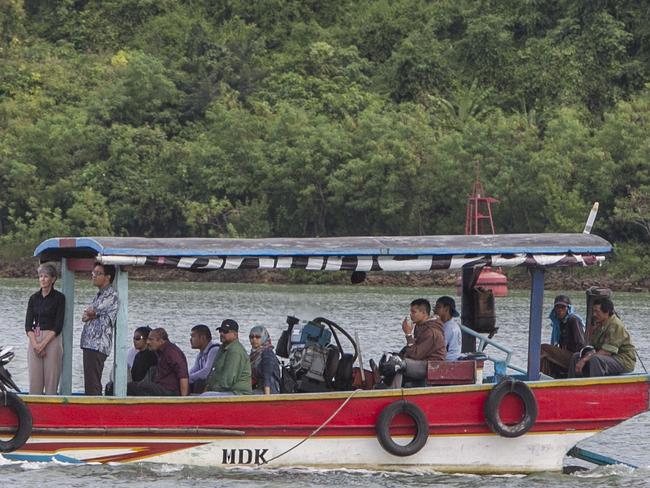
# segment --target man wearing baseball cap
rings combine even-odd
[[[554,304],[549,316],[552,324],[551,343],[541,345],[541,359],[540,368],[541,372],[555,378],[562,378],[567,376],[571,357],[575,352],[579,351],[586,345],[583,320],[575,311],[568,296],[564,295],[557,295],[554,300]]]
[[[443,330],[445,338],[446,348],[446,360],[457,360],[461,354],[462,342],[462,336],[460,327],[457,320],[460,314],[456,309],[455,300],[449,296],[442,296],[435,302],[434,312],[440,319],[443,323]]]
[[[250,358],[238,338],[239,326],[235,320],[226,318],[217,329],[220,335],[221,347],[206,381],[206,395],[229,395],[252,394],[252,388]]]

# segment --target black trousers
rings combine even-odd
[[[87,349],[83,349],[84,390],[86,395],[102,395],[103,391],[101,381],[104,365],[107,355],[95,350]]]

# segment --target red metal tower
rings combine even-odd
[[[476,176],[471,195],[468,199],[466,214],[465,235],[476,235],[485,233],[485,220],[489,225],[489,230],[493,235],[495,232],[491,207],[493,203],[498,203],[498,200],[492,197],[486,196],[480,180],[480,164],[477,160],[476,167]],[[495,297],[506,296],[508,292],[507,277],[499,271],[487,266],[482,269],[476,284],[485,288],[491,289]],[[456,284],[456,291],[459,296],[461,293],[460,276]]]
[[[493,235],[495,232],[493,221],[491,205],[499,201],[492,197],[486,196],[480,180],[480,163],[476,162],[476,177],[471,195],[468,199],[466,214],[465,235],[476,235],[484,233],[483,221],[489,222],[489,229]]]

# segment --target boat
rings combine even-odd
[[[61,261],[62,291],[68,297],[64,330],[64,367],[59,396],[16,394],[26,409],[22,413],[0,407],[0,435],[5,439],[23,428],[24,443],[1,455],[10,460],[104,463],[152,462],[221,467],[261,466],[272,467],[300,466],[384,469],[425,468],[443,472],[474,473],[524,473],[562,470],[564,456],[579,442],[649,409],[650,375],[634,374],[596,378],[554,380],[541,376],[539,369],[545,268],[599,265],[613,249],[607,240],[592,234],[514,234],[504,235],[236,239],[184,238],[84,237],[47,239],[33,253],[41,261]],[[476,317],[470,284],[483,267],[526,267],[531,276],[527,367],[517,368],[506,361],[494,360],[494,376],[480,379],[482,361],[493,360],[490,356],[429,366],[430,382],[424,387],[388,389],[354,388],[261,396],[203,397],[126,397],[126,356],[130,340],[128,321],[128,270],[135,266],[168,267],[189,270],[264,269],[343,271],[354,273],[461,270],[463,279],[462,316],[464,343],[482,346],[493,341],[471,328]],[[117,265],[115,285],[121,299],[115,334],[114,396],[85,396],[72,392],[72,309],[76,269],[86,269],[94,262]],[[20,420],[30,415],[29,433]]]

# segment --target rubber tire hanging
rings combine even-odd
[[[527,384],[522,381],[510,378],[507,378],[496,385],[490,392],[484,406],[484,411],[487,424],[493,432],[505,437],[512,438],[521,436],[530,430],[536,421],[538,413],[538,405],[535,397],[532,391]],[[504,423],[500,416],[499,411],[500,406],[503,400],[509,394],[515,394],[520,398],[524,406],[524,415],[519,423],[512,425],[508,425]]]
[[[7,453],[17,450],[23,446],[29,438],[32,432],[33,419],[30,411],[27,405],[15,393],[9,392],[0,392],[0,408],[8,408],[14,411],[18,419],[18,426],[16,431],[11,439],[4,441],[0,441],[0,452]]]
[[[376,433],[379,442],[384,449],[391,454],[403,457],[410,456],[420,451],[424,446],[428,440],[429,430],[428,420],[420,408],[414,404],[403,400],[391,404],[384,408],[377,419],[376,426]],[[390,432],[390,426],[394,418],[400,414],[405,414],[409,416],[414,420],[416,428],[416,434],[409,444],[403,445],[397,444],[392,438]]]

